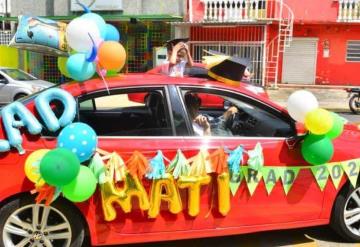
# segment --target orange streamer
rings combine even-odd
[[[225,152],[223,148],[219,148],[211,154],[209,156],[210,161],[214,172],[217,174],[221,174],[227,172],[228,172],[228,167],[227,162],[228,156],[226,152]]]
[[[126,165],[131,176],[136,177],[140,179],[142,179],[149,169],[149,165],[148,161],[144,155],[143,155],[138,151],[134,151],[134,152],[130,158],[126,161]]]
[[[55,192],[56,188],[52,186],[46,184],[37,188],[30,192],[33,193],[31,194],[38,193],[37,197],[35,198],[36,204],[39,204],[43,201],[45,201],[45,205],[48,206],[49,206],[53,199]]]

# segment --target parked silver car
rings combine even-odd
[[[54,85],[53,83],[47,81],[41,80],[21,70],[14,68],[10,68],[0,67],[0,104],[6,104],[15,100],[42,90],[46,88],[50,87]]]

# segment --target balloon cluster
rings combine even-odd
[[[69,46],[72,50],[70,57],[58,57],[58,67],[62,74],[77,81],[83,81],[91,78],[96,72],[102,77],[106,75],[107,71],[119,71],[125,65],[126,57],[126,53],[124,47],[119,43],[120,35],[117,29],[112,24],[107,24],[101,16],[91,12],[87,9],[85,9],[85,14],[72,20],[66,27],[66,39]]]
[[[25,163],[25,173],[28,179],[36,184],[37,188],[46,184],[55,187],[63,193],[64,197],[73,202],[82,202],[90,198],[95,191],[97,183],[95,176],[91,170],[86,166],[79,163],[89,160],[95,152],[97,144],[97,138],[96,134],[92,128],[86,124],[82,123],[72,123],[63,129],[60,133],[57,140],[57,148],[50,150],[44,149],[38,150],[30,154]]]
[[[297,121],[304,124],[307,129],[310,133],[305,138],[303,144],[302,142],[301,151],[303,157],[307,162],[313,165],[318,165],[323,164],[331,160],[334,152],[332,141],[343,133],[344,122],[338,114],[320,108],[316,97],[310,92],[303,90],[299,90],[290,95],[287,103],[288,111],[291,117]]]

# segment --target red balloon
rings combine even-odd
[[[118,70],[122,69],[125,64],[126,60],[126,52],[124,48],[120,43],[113,41],[104,41],[100,46],[98,50],[98,57],[100,66],[108,70]]]

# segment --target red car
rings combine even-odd
[[[201,187],[199,215],[192,217],[187,212],[187,190],[179,189],[184,210],[177,214],[170,213],[166,204],[162,204],[160,214],[155,218],[149,219],[146,212],[140,209],[137,200],[132,201],[133,208],[130,213],[125,213],[116,205],[117,216],[114,220],[106,221],[102,210],[100,192],[96,192],[88,202],[73,204],[61,196],[47,208],[41,204],[35,204],[34,196],[29,193],[35,185],[26,179],[24,172],[24,162],[31,152],[40,149],[51,149],[56,147],[56,136],[52,133],[44,133],[40,136],[32,136],[23,132],[23,146],[26,151],[26,155],[19,155],[15,150],[0,155],[0,246],[29,246],[33,243],[44,244],[41,246],[79,246],[120,244],[229,235],[269,230],[295,228],[330,224],[347,240],[360,241],[360,189],[351,186],[344,174],[337,190],[329,180],[322,192],[310,169],[301,169],[293,183],[290,191],[286,195],[281,181],[277,181],[271,193],[268,194],[263,180],[259,181],[255,193],[250,194],[245,180],[242,181],[235,195],[231,197],[230,210],[226,215],[219,213],[217,197],[218,193],[214,192],[211,185]],[[268,99],[252,92],[243,87],[231,87],[217,82],[196,78],[170,78],[166,76],[145,74],[131,74],[108,79],[110,95],[101,80],[96,79],[81,83],[68,83],[60,86],[76,98],[78,105],[78,113],[75,120],[89,124],[99,136],[98,147],[109,152],[117,152],[126,162],[136,149],[151,160],[159,149],[168,160],[172,160],[180,148],[187,159],[197,154],[200,149],[206,149],[211,153],[220,147],[231,150],[241,145],[246,150],[252,150],[258,142],[262,146],[265,166],[282,167],[299,167],[307,164],[302,157],[299,142],[301,138],[294,122],[285,110]],[[227,120],[227,132],[220,135],[214,134],[206,137],[195,134],[184,98],[188,93],[208,95],[220,99],[223,104],[214,106],[201,105],[200,112],[210,118],[218,118],[231,107],[237,108],[236,116]],[[356,159],[360,157],[360,133],[353,125],[346,125],[342,136],[334,141],[335,151],[332,162]],[[36,115],[34,108],[35,94],[22,101],[30,111]],[[131,95],[141,93],[146,95],[144,103],[131,101]],[[54,102],[54,112],[60,114],[63,106]],[[143,180],[144,188],[149,192],[150,183]],[[1,138],[4,138],[3,129],[0,130]]]

